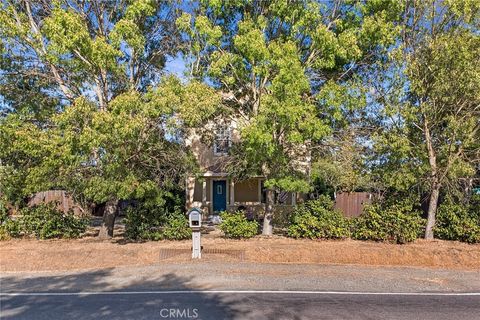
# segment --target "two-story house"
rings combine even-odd
[[[198,130],[192,130],[186,140],[186,144],[196,157],[202,173],[196,177],[188,177],[186,184],[186,208],[196,207],[202,208],[206,216],[224,211],[232,211],[242,208],[252,212],[262,212],[265,207],[266,193],[264,186],[265,178],[261,176],[253,177],[243,181],[235,181],[229,177],[225,169],[225,165],[228,160],[228,152],[233,143],[238,142],[240,138],[239,130],[241,123],[235,119],[208,124],[213,135],[211,143],[203,142]],[[302,200],[299,194],[287,192],[277,192],[275,196],[275,210],[291,210],[297,202]]]

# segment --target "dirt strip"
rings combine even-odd
[[[230,240],[219,238],[203,239],[202,244],[207,253],[214,252],[203,256],[203,261],[239,261],[239,257],[248,262],[273,263],[338,264],[426,267],[433,268],[473,270],[480,270],[480,245],[470,245],[462,243],[445,241],[429,241],[419,240],[414,243],[403,245],[348,240],[338,241],[297,240],[280,237],[267,238],[257,237],[249,240]],[[0,242],[0,271],[53,271],[104,268],[120,266],[139,266],[189,261],[190,257],[188,251],[191,247],[191,241],[169,241],[134,243],[127,243],[120,239],[108,241],[99,241],[93,237],[76,240],[48,240],[18,239]],[[174,254],[162,259],[161,251],[180,249],[178,255]],[[225,254],[213,254],[218,251]],[[228,254],[230,249],[234,254]],[[235,253],[242,252],[241,256]]]

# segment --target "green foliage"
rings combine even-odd
[[[471,198],[469,202],[469,207],[468,205],[470,215],[475,219],[478,219],[476,220],[480,221],[480,194],[474,194]]]
[[[10,239],[11,237],[7,230],[6,230],[4,226],[0,226],[0,241],[5,241]]]
[[[187,239],[191,238],[192,232],[189,226],[188,219],[183,215],[176,215],[178,216],[170,217],[166,225],[162,230],[162,238],[168,240],[180,240]]]
[[[309,201],[297,207],[293,213],[288,231],[288,236],[296,238],[325,239],[338,239],[347,238],[349,235],[349,225],[348,221],[340,212],[333,210],[333,201],[327,196],[322,196],[321,199]]]
[[[326,139],[326,143],[329,147],[324,148],[315,155],[315,159],[312,163],[311,175],[313,180],[317,186],[323,184],[332,188],[337,192],[353,192],[368,189],[371,184],[371,178],[367,173],[365,161],[364,148],[358,141],[362,137],[360,133],[353,131],[352,128],[346,128],[342,134],[338,134]]]
[[[207,114],[219,103],[213,90],[197,82],[184,86],[176,78],[165,79],[159,87],[144,94],[132,91],[118,96],[111,102],[108,110],[100,110],[92,103],[85,99],[76,99],[75,103],[49,119],[50,126],[44,128],[36,124],[32,117],[14,114],[0,120],[0,156],[3,166],[0,167],[0,186],[10,201],[17,202],[35,192],[55,188],[61,188],[79,196],[87,201],[99,203],[114,199],[153,199],[162,197],[163,190],[171,190],[182,180],[186,171],[192,171],[195,166],[193,158],[185,146],[168,136],[174,137],[177,133],[201,122],[204,116],[199,112],[204,107]],[[182,128],[178,125],[183,118]]]
[[[243,212],[235,212],[231,213],[227,212],[224,212],[220,214],[222,220],[219,227],[224,233],[225,237],[230,238],[238,239],[243,238],[249,238],[253,237],[257,235],[259,226],[257,221],[248,221],[245,216]]]
[[[440,205],[437,215],[435,228],[434,229],[436,237],[440,239],[460,241],[470,243],[480,243],[480,215],[476,212],[470,211],[464,206],[447,202]]]
[[[372,113],[380,116],[375,119],[380,124],[373,138],[373,144],[376,154],[376,174],[384,189],[404,192],[414,191],[419,195],[430,193],[452,196],[457,191],[451,186],[460,186],[462,181],[475,177],[478,171],[477,162],[480,149],[479,140],[480,125],[478,121],[480,114],[478,108],[480,101],[480,38],[478,32],[478,15],[480,8],[480,1],[449,0],[438,2],[434,4],[421,1],[410,2],[406,8],[407,12],[414,24],[408,23],[403,27],[406,37],[398,50],[392,50],[386,63],[377,72],[378,78],[373,80],[383,85],[375,85],[377,101],[382,108]],[[426,237],[433,238],[432,230],[439,197],[432,197],[429,206],[430,213],[426,231]]]
[[[182,240],[191,237],[191,230],[188,225],[188,220],[180,211],[179,207],[167,209],[169,205],[155,206],[142,204],[144,205],[134,206],[127,209],[126,217],[124,220],[126,228],[125,236],[129,239],[138,240]]]
[[[334,205],[334,201],[329,195],[323,194],[322,194],[315,200],[307,202],[307,206],[309,206],[314,212],[316,208],[317,209],[323,208],[327,210],[333,210]]]
[[[18,236],[18,224],[15,223],[11,218],[9,214],[7,206],[5,201],[0,196],[0,241],[8,240],[12,237],[14,237]]]
[[[395,1],[367,2],[337,2],[332,14],[331,8],[316,1],[293,1],[274,0],[257,2],[245,1],[201,1],[196,15],[184,14],[177,20],[178,27],[191,44],[186,52],[189,57],[191,74],[198,79],[208,78],[219,89],[233,95],[225,105],[224,115],[244,119],[238,126],[243,141],[231,150],[232,161],[227,169],[232,176],[262,175],[266,177],[266,187],[289,191],[308,192],[310,188],[304,163],[311,146],[332,132],[329,119],[335,114],[337,122],[342,115],[342,110],[350,110],[365,104],[364,93],[350,94],[350,82],[342,80],[346,73],[358,71],[356,66],[375,60],[379,53],[395,43],[400,31],[398,25],[404,5]]]
[[[12,237],[14,238],[19,237],[22,235],[22,231],[21,226],[17,220],[9,219],[8,218],[0,227],[2,229],[2,233],[7,236],[8,236],[8,238]]]
[[[411,205],[404,203],[397,203],[382,207],[378,204],[369,206],[365,208],[363,213],[359,217],[353,218],[351,226],[351,234],[353,239],[362,240],[387,241],[402,244],[411,242],[418,238],[424,230],[425,224],[425,220],[421,218],[420,213],[414,210]]]
[[[165,64],[167,55],[175,56],[181,41],[174,22],[177,12],[177,3],[173,1],[160,1],[142,0],[140,1],[102,1],[99,10],[93,10],[91,5],[75,5],[68,1],[30,1],[21,6],[12,2],[3,3],[0,9],[0,47],[2,55],[1,72],[7,76],[0,81],[0,93],[15,110],[26,110],[33,111],[37,114],[51,114],[59,104],[71,103],[85,92],[95,93],[96,97],[90,96],[104,109],[111,98],[131,89],[145,91],[148,85],[159,76]]]
[[[5,227],[9,234],[13,237],[22,235],[27,236],[34,236],[41,239],[60,238],[78,238],[85,232],[89,222],[88,218],[75,216],[72,212],[64,213],[56,209],[56,203],[51,203],[47,204],[42,204],[31,207],[23,208],[20,212],[20,216],[16,221],[11,220],[6,223]]]
[[[1,225],[9,219],[9,214],[7,206],[5,201],[0,197],[0,225]]]

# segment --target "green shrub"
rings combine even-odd
[[[326,209],[333,210],[335,202],[329,197],[331,196],[323,194],[318,197],[318,199],[310,201],[307,202],[306,205],[311,207],[315,209],[316,208],[322,208]]]
[[[423,234],[425,226],[425,219],[423,219],[418,211],[413,210],[411,205],[403,203],[396,203],[383,208],[379,205],[372,205],[365,208],[363,213],[359,217],[353,218],[351,226],[352,239],[363,240],[386,241],[402,244],[413,241]]]
[[[10,239],[11,237],[10,235],[4,227],[5,226],[0,226],[0,241],[5,241]]]
[[[220,223],[219,227],[224,233],[225,237],[238,239],[241,238],[250,238],[257,235],[259,226],[258,222],[254,221],[248,221],[245,216],[243,212],[232,212],[234,213],[223,212],[221,215],[222,222]]]
[[[469,209],[469,215],[474,219],[475,219],[480,222],[480,194],[474,194],[470,200]]]
[[[349,236],[349,225],[348,221],[340,212],[333,210],[333,203],[328,197],[323,197],[319,199],[311,201],[297,207],[294,211],[292,215],[291,223],[288,229],[288,236],[296,238],[325,239],[334,239],[345,238]]]
[[[166,225],[162,230],[163,239],[172,240],[181,240],[190,238],[192,236],[192,232],[187,218],[183,215],[179,215],[174,217],[171,217]]]
[[[9,240],[11,237],[9,232],[7,228],[7,224],[10,224],[11,219],[10,219],[6,205],[4,201],[0,198],[0,241]]]
[[[287,209],[290,209],[288,208],[276,208],[274,214],[272,218],[272,223],[275,229],[281,229],[285,230],[288,229],[292,219],[293,211]],[[259,213],[260,216],[264,216],[265,212],[266,211],[262,210]]]
[[[77,238],[83,233],[84,233],[90,221],[86,218],[74,216],[73,212],[64,213],[56,209],[56,203],[50,203],[48,204],[42,204],[31,207],[23,208],[20,212],[21,215],[17,221],[11,223],[9,230],[10,235],[15,236],[23,235],[30,236],[35,236],[40,239],[61,238]]]
[[[9,215],[7,206],[5,202],[0,197],[0,225],[1,225],[6,221],[9,219]]]
[[[480,243],[480,220],[478,212],[473,211],[461,205],[449,203],[444,203],[439,206],[436,218],[436,224],[434,229],[434,233],[437,238],[447,240],[455,240],[470,243]]]
[[[12,238],[19,237],[22,235],[21,230],[20,224],[16,221],[11,219],[7,219],[2,225],[2,228],[5,233],[8,234],[9,237],[14,237]]]
[[[173,212],[169,212],[162,206],[139,205],[139,206],[127,208],[126,217],[124,220],[126,229],[125,234],[126,238],[136,240],[153,240],[157,241],[166,239],[171,240],[182,240],[191,237],[191,230],[188,225],[188,219],[181,213],[179,207],[175,208]]]

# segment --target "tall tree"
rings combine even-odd
[[[60,101],[63,105],[70,104],[79,96],[86,96],[101,109],[106,109],[109,102],[118,95],[128,90],[143,90],[155,80],[158,80],[168,55],[176,55],[180,39],[173,22],[178,9],[173,1],[169,2],[149,0],[127,1],[109,1],[45,0],[37,1],[25,0],[17,1],[3,0],[0,6],[0,28],[1,68],[0,93],[11,108],[17,109],[27,107],[34,111],[41,104],[43,114],[48,107],[55,108]]]
[[[134,91],[119,95],[110,102],[107,111],[99,110],[95,104],[83,98],[78,98],[62,112],[51,117],[48,126],[40,126],[32,120],[32,115],[13,113],[0,121],[0,158],[2,162],[0,176],[0,187],[11,201],[21,199],[35,192],[61,187],[87,203],[106,203],[103,225],[100,230],[100,238],[112,237],[118,200],[134,200],[147,201],[160,205],[164,204],[166,196],[181,185],[187,174],[195,169],[194,159],[182,143],[174,138],[189,125],[198,125],[203,119],[198,112],[202,110],[207,114],[219,104],[219,97],[213,89],[198,83],[184,85],[177,79],[167,78],[157,87],[144,94]]]
[[[386,87],[390,90],[387,94],[383,132],[377,141],[378,150],[382,160],[389,168],[386,172],[385,179],[389,180],[389,184],[401,190],[417,185],[421,191],[429,192],[428,209],[428,219],[425,238],[432,239],[440,193],[453,183],[457,183],[459,178],[474,176],[480,153],[478,146],[480,123],[480,39],[478,34],[480,18],[480,4],[476,1],[450,1],[411,1],[406,11],[406,25],[402,47],[393,55],[395,67],[390,69],[386,75],[391,81]]]
[[[192,76],[207,81],[224,93],[226,109],[228,114],[243,121],[241,129],[242,142],[234,147],[231,155],[234,163],[231,175],[262,175],[266,177],[267,203],[263,229],[264,234],[272,234],[272,205],[274,188],[292,191],[307,191],[309,187],[308,178],[309,170],[307,165],[310,160],[312,146],[331,132],[331,120],[344,105],[330,106],[324,105],[318,96],[332,94],[366,64],[371,63],[387,47],[394,43],[399,30],[397,23],[403,8],[402,2],[385,0],[377,1],[256,1],[252,0],[228,1],[201,0],[192,15],[185,13],[176,22],[190,43],[189,50],[186,54],[190,62]]]
[[[165,126],[175,123],[180,115],[186,124],[198,118],[198,113],[188,111],[193,109],[192,101],[198,100],[203,92],[212,100],[216,95],[196,82],[186,88],[178,81],[163,83],[159,94],[147,93],[148,87],[159,83],[167,57],[176,55],[182,42],[174,22],[179,9],[176,1],[139,0],[133,1],[23,0],[19,1],[4,0],[0,6],[0,69],[0,96],[12,114],[1,121],[2,147],[0,158],[2,162],[0,182],[8,194],[18,200],[32,192],[51,187],[60,187],[82,195],[90,201],[107,203],[101,235],[111,235],[114,221],[112,217],[119,199],[136,198],[147,189],[166,187],[175,175],[178,180],[188,158],[180,159],[185,152],[174,139],[173,133],[165,133]],[[184,102],[182,89],[193,99]],[[169,102],[159,97],[163,94],[169,97]],[[163,100],[162,104],[151,102]],[[142,104],[153,108],[147,110]]]

